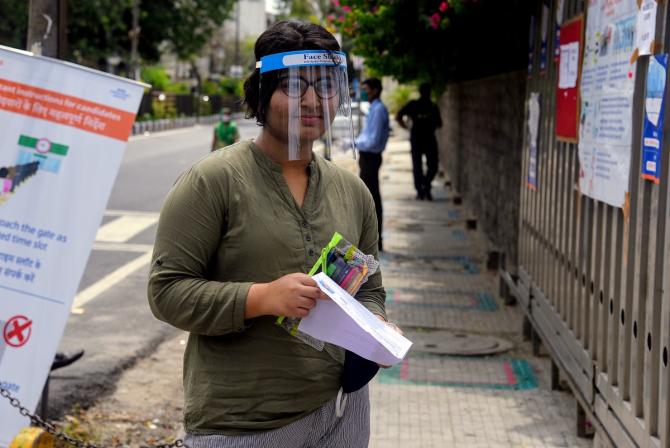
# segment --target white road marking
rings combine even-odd
[[[213,125],[197,125],[181,128],[170,130],[153,132],[149,132],[145,134],[140,134],[129,137],[129,142],[139,141],[151,138],[169,137],[170,136],[186,133],[199,130],[206,127],[210,127]]]
[[[96,298],[134,273],[150,263],[153,249],[153,244],[127,244],[126,241],[157,222],[159,214],[152,212],[127,211],[121,210],[106,210],[104,215],[118,217],[118,218],[100,227],[93,245],[93,250],[106,251],[133,252],[141,253],[140,256],[123,265],[77,294],[74,299],[71,313],[76,314],[83,314],[85,304]]]
[[[120,243],[98,242],[93,243],[93,250],[104,251],[129,252],[133,252],[144,253],[153,251],[153,246],[150,244],[138,244]]]
[[[132,211],[133,210],[113,210],[109,209],[104,212],[104,216],[150,216],[158,218],[159,214],[158,212]]]
[[[123,243],[129,240],[133,237],[159,221],[157,216],[146,216],[136,215],[134,216],[122,216],[100,227],[98,230],[95,240],[101,242]]]
[[[87,303],[94,299],[129,276],[150,263],[152,254],[151,252],[147,252],[138,257],[109,274],[76,295],[72,307],[74,309],[78,309],[83,307]]]

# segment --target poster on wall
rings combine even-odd
[[[541,37],[540,52],[540,60],[539,65],[540,75],[545,75],[547,71],[548,51],[548,34],[550,11],[549,5],[543,2],[542,8],[542,12],[540,32]]]
[[[583,16],[580,15],[562,24],[560,36],[560,49],[558,83],[556,91],[556,115],[555,131],[557,140],[573,143],[577,143],[578,135],[579,105],[579,91],[578,87],[580,75],[580,57],[583,45]]]
[[[639,0],[639,10],[637,14],[637,23],[636,27],[637,31],[635,48],[633,56],[633,60],[640,56],[653,54],[655,45],[656,16],[657,10],[657,0]]]
[[[633,98],[636,66],[631,60],[635,47],[638,6],[636,0],[623,0],[615,2],[604,0],[590,1],[588,6],[581,84],[581,104],[579,150],[579,160],[580,164],[579,183],[581,193],[616,207],[624,207],[629,185],[632,133]]]
[[[144,89],[144,85],[67,63],[0,46],[0,290],[2,294],[0,313],[0,386],[16,398],[31,412],[35,410],[52,363],[113,185]],[[6,447],[21,428],[29,425],[30,421],[3,399],[0,403],[0,447]]]
[[[529,80],[532,79],[533,71],[534,58],[535,46],[535,17],[531,15],[530,19],[529,36],[528,55],[528,59],[527,76]]]
[[[644,128],[642,145],[642,178],[653,181],[656,185],[660,183],[661,154],[664,116],[664,101],[667,76],[668,54],[662,54],[650,58],[647,74],[645,101]]]
[[[564,4],[564,0],[557,0],[556,4],[555,17],[554,44],[554,61],[557,62],[559,61],[560,51],[560,34],[561,26],[563,19]]]
[[[538,183],[537,178],[538,139],[539,135],[540,109],[540,93],[536,92],[531,92],[528,102],[528,118],[527,127],[529,146],[529,159],[528,170],[527,187],[532,190],[537,190]]]

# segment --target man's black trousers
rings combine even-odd
[[[368,188],[372,195],[375,205],[378,224],[379,238],[379,246],[382,247],[382,212],[383,214],[382,203],[379,187],[379,172],[382,162],[382,155],[373,153],[359,152],[359,159],[360,177]]]

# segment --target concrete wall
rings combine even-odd
[[[479,224],[493,242],[507,255],[508,269],[515,272],[517,253],[521,160],[523,143],[526,77],[523,71],[483,79],[450,85],[439,101],[444,125],[438,132],[441,165],[449,174],[454,186],[473,208]]]

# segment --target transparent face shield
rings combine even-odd
[[[261,76],[261,88],[260,97],[263,98],[263,77],[268,76],[276,77],[277,84],[265,113],[265,128],[286,143],[288,160],[310,159],[312,150],[322,149],[325,157],[329,158],[334,148],[343,151],[354,150],[353,139],[353,127],[347,70],[346,55],[341,52],[314,50],[274,54],[261,58],[258,64]]]

